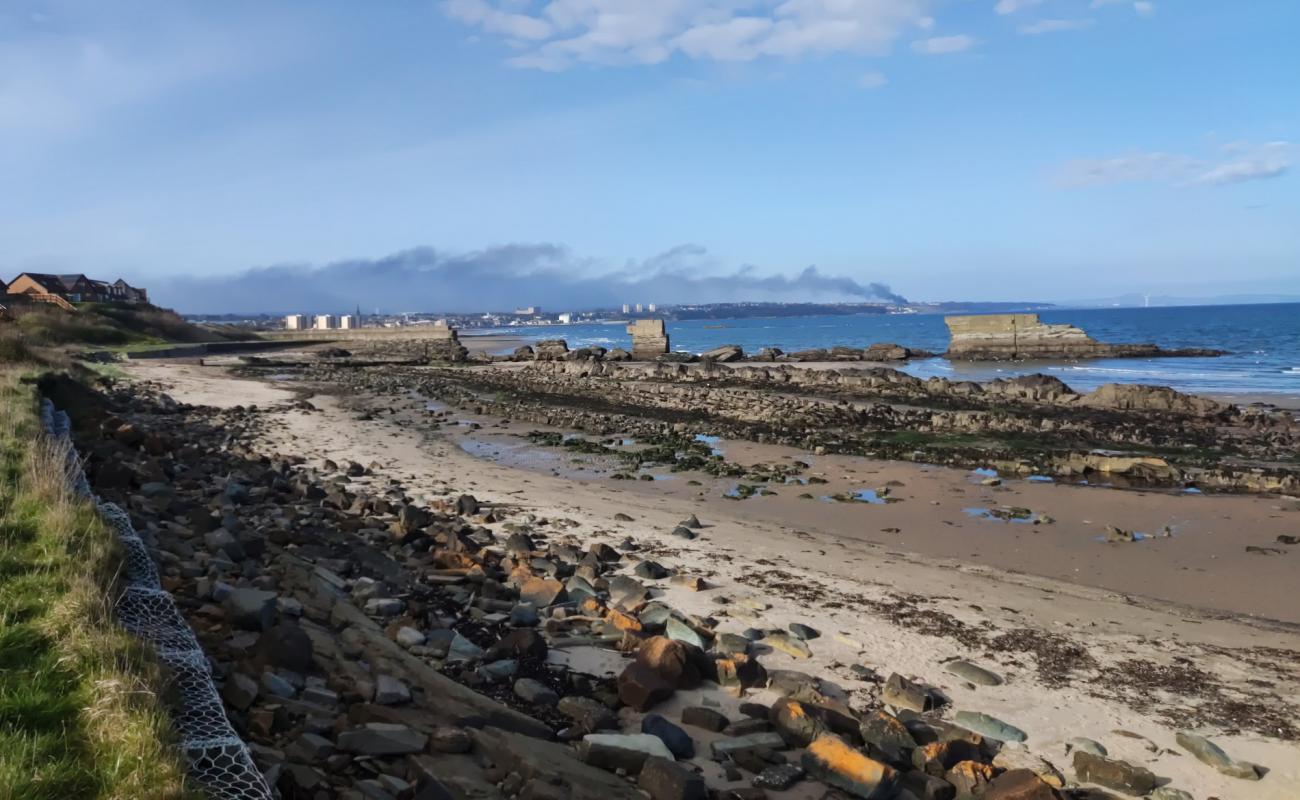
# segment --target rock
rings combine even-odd
[[[761,688],[768,685],[770,677],[757,658],[740,653],[734,653],[728,657],[715,659],[714,665],[717,683],[724,688],[739,695],[749,688]]]
[[[795,635],[799,640],[808,641],[819,638],[821,634],[819,631],[809,626],[799,623],[790,623],[788,627],[789,631]]]
[[[222,605],[232,626],[245,630],[266,631],[274,625],[277,595],[273,592],[249,588],[233,588],[222,601]]]
[[[1148,794],[1156,786],[1156,778],[1152,772],[1142,767],[1092,754],[1082,750],[1075,750],[1073,758],[1074,769],[1078,780],[1082,782],[1094,783],[1107,788],[1139,796]]]
[[[376,678],[374,702],[379,705],[398,705],[407,703],[411,701],[411,691],[403,682],[389,675],[381,674]]]
[[[900,800],[952,800],[957,792],[951,784],[939,777],[920,771],[913,770],[900,773],[898,782],[899,792],[896,796]],[[830,800],[829,796],[822,800]]]
[[[927,690],[896,673],[892,673],[886,681],[881,694],[882,701],[898,709],[906,709],[920,713],[930,710],[933,706],[933,699]]]
[[[344,751],[371,756],[393,756],[422,752],[429,737],[404,725],[385,723],[369,723],[360,728],[345,731],[338,736],[338,747]]]
[[[766,767],[753,779],[752,784],[756,787],[781,791],[787,790],[805,777],[805,769],[793,764],[775,764]]]
[[[813,741],[803,755],[802,766],[808,774],[852,795],[869,800],[888,797],[892,794],[898,775],[891,767],[872,759],[852,747],[837,735],[826,734]]]
[[[446,656],[447,660],[455,662],[474,661],[484,657],[484,650],[458,633],[455,633],[448,648]]]
[[[689,734],[659,714],[650,714],[643,718],[641,728],[642,733],[649,734],[657,737],[661,740],[676,759],[689,759],[695,757],[695,745]]]
[[[708,659],[699,649],[685,642],[662,636],[654,636],[642,642],[636,653],[636,662],[650,669],[675,689],[692,689],[698,687],[703,681],[708,665]]]
[[[438,753],[456,754],[469,752],[472,742],[467,731],[463,728],[451,726],[439,726],[431,732],[429,745],[430,749]]]
[[[668,616],[665,625],[665,635],[669,638],[684,642],[703,650],[707,649],[707,644],[701,634],[681,620],[674,616]]]
[[[668,577],[669,573],[668,570],[656,562],[650,560],[646,560],[638,563],[634,569],[634,574],[641,578],[648,580],[658,580]]]
[[[1190,793],[1176,788],[1166,786],[1157,788],[1148,795],[1149,800],[1196,800]]]
[[[402,613],[405,609],[405,602],[398,598],[375,597],[366,601],[364,607],[365,613],[370,616],[391,617]]]
[[[1031,770],[1021,769],[1011,769],[997,776],[983,790],[982,800],[1057,800],[1060,796],[1054,789]]]
[[[617,681],[619,698],[627,705],[639,711],[645,711],[670,697],[674,691],[674,686],[666,681],[654,670],[640,661],[629,664],[619,676]]]
[[[724,345],[699,354],[701,359],[711,361],[718,363],[727,363],[741,360],[744,356],[742,348],[737,345]]]
[[[963,660],[956,660],[945,665],[945,669],[955,675],[976,685],[989,686],[996,686],[1003,683],[1002,677],[984,668]]]
[[[765,732],[714,740],[710,745],[711,754],[716,759],[727,757],[739,752],[752,751],[761,749],[778,750],[785,748],[784,740],[776,732]]]
[[[860,724],[860,734],[864,742],[876,749],[891,763],[909,763],[910,752],[917,747],[917,743],[904,725],[895,717],[883,711],[876,710],[863,717]]]
[[[334,744],[322,736],[308,732],[302,734],[287,747],[284,752],[286,758],[291,761],[312,765],[321,763],[335,752]]]
[[[1056,768],[1044,759],[1030,752],[1022,746],[1012,743],[1007,743],[999,751],[992,761],[994,766],[1006,771],[1027,770],[1033,773],[1044,783],[1053,788],[1059,789],[1064,787],[1064,778]]]
[[[765,643],[797,659],[805,659],[810,658],[812,654],[806,643],[801,639],[782,631],[774,631],[769,633],[764,640]]]
[[[720,732],[728,726],[729,722],[728,718],[717,710],[700,706],[691,706],[683,709],[681,715],[681,723],[690,725],[714,732]]]
[[[673,761],[673,755],[658,737],[648,734],[593,734],[585,735],[578,747],[579,756],[587,764],[611,771],[621,769],[632,775],[638,774],[648,758],[657,757]]]
[[[263,673],[261,681],[261,685],[267,694],[273,697],[284,698],[292,698],[297,694],[297,690],[289,681],[273,672],[268,671]]]
[[[519,588],[520,600],[537,608],[543,608],[564,601],[566,597],[565,585],[558,580],[538,578],[529,578]]]
[[[529,603],[520,603],[513,606],[510,612],[509,622],[512,626],[521,627],[534,627],[540,624],[540,617],[535,607]]]
[[[651,796],[651,800],[706,800],[708,793],[703,778],[685,767],[671,760],[660,757],[651,757],[645,760],[638,777],[637,786]]]
[[[1227,776],[1247,780],[1260,780],[1260,774],[1255,765],[1248,762],[1233,761],[1223,750],[1207,738],[1188,732],[1177,732],[1176,737],[1177,743],[1202,762]]]
[[[589,553],[601,562],[610,563],[619,561],[621,557],[617,550],[610,545],[602,542],[603,543],[593,543],[589,548]]]
[[[510,631],[506,634],[486,651],[484,658],[488,660],[496,660],[504,658],[529,658],[539,660],[545,660],[548,651],[548,647],[544,638],[537,631],[526,628],[519,628]]]
[[[961,761],[979,760],[983,757],[979,744],[974,741],[958,739],[943,739],[920,746],[912,751],[912,763],[915,768],[932,775],[941,776]]]
[[[1094,740],[1082,737],[1070,738],[1066,743],[1066,750],[1067,754],[1072,751],[1077,750],[1104,757],[1108,755],[1107,749],[1100,743]]]
[[[965,760],[958,763],[948,770],[944,777],[946,781],[955,787],[959,797],[982,796],[992,780],[994,771],[991,766],[977,761]]]
[[[591,698],[575,696],[566,696],[560,700],[557,706],[558,710],[588,732],[594,732],[601,729],[617,727],[617,721],[612,711],[606,706]]]
[[[634,521],[634,518],[622,512],[619,512],[614,515],[614,521],[626,522],[630,522]]]
[[[677,538],[688,540],[693,540],[699,537],[695,531],[688,527],[679,525],[677,526],[671,531],[671,535]]]
[[[987,737],[1002,742],[1024,742],[1028,736],[1021,730],[989,715],[977,712],[959,711],[954,718],[956,724]]]
[[[532,678],[524,678],[514,681],[513,690],[516,695],[525,701],[536,705],[549,706],[555,705],[559,699],[558,695],[543,683]]]
[[[225,681],[222,687],[222,697],[228,705],[242,711],[247,710],[257,698],[259,691],[259,687],[257,681],[245,674],[238,672],[232,672]]]
[[[456,509],[458,515],[467,517],[477,515],[480,510],[480,504],[474,496],[466,494],[462,494],[457,498]]]
[[[826,724],[801,703],[788,697],[783,697],[774,702],[770,709],[770,721],[789,747],[803,747],[829,731]]]
[[[403,626],[396,631],[395,639],[398,643],[408,648],[423,645],[426,641],[426,636],[420,631],[414,628],[407,626]]]
[[[692,514],[687,518],[679,523],[680,526],[692,529],[700,529],[704,527],[696,515]]]

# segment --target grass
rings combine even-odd
[[[184,766],[171,744],[170,724],[157,690],[164,684],[158,668],[146,649],[114,625],[111,616],[111,597],[121,558],[112,535],[89,504],[69,492],[66,470],[66,446],[40,433],[34,387],[19,381],[20,366],[0,366],[0,800],[162,799],[200,796],[185,787]]]

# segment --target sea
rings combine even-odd
[[[1233,395],[1300,395],[1300,303],[1285,304],[1101,309],[1060,309],[1038,312],[1042,322],[1074,324],[1099,341],[1117,343],[1153,343],[1166,348],[1216,348],[1229,353],[1217,358],[1156,358],[998,363],[953,362],[940,357],[913,360],[898,368],[919,377],[940,376],[955,380],[984,380],[1033,373],[1055,375],[1078,391],[1087,391],[1106,383],[1136,383],[1162,385],[1191,393]],[[778,347],[786,352],[839,345],[858,347],[887,342],[932,352],[944,352],[949,338],[942,314],[863,314],[855,315],[668,321],[667,326],[673,350],[698,353],[726,344],[740,345],[746,353],[756,353],[764,347]],[[530,341],[563,337],[571,348],[586,346],[631,347],[624,323],[512,327],[496,330]]]

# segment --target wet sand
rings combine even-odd
[[[683,475],[652,483],[588,479],[577,466],[545,457],[531,467],[472,456],[460,446],[463,439],[490,440],[504,429],[430,425],[420,401],[334,397],[324,388],[232,380],[220,370],[165,363],[130,366],[136,376],[159,380],[180,400],[221,405],[270,404],[268,451],[377,463],[377,475],[397,477],[418,497],[463,492],[567,523],[578,541],[615,541],[630,533],[662,564],[704,576],[717,588],[696,593],[670,584],[662,588],[674,607],[719,618],[722,631],[803,621],[825,632],[807,661],[776,652],[763,657],[768,669],[792,668],[832,678],[852,697],[865,684],[846,667],[852,663],[918,677],[946,693],[958,708],[977,708],[1030,731],[1029,749],[1066,769],[1065,741],[1080,734],[1101,740],[1115,756],[1143,764],[1199,797],[1284,799],[1300,779],[1300,745],[1269,734],[1295,722],[1296,685],[1300,680],[1300,637],[1282,597],[1294,595],[1296,550],[1277,556],[1248,556],[1241,547],[1285,526],[1294,532],[1300,512],[1273,509],[1278,499],[1180,496],[1049,485],[977,486],[968,473],[854,459],[814,457],[813,469],[836,483],[807,488],[816,495],[898,481],[899,504],[850,506],[796,498],[803,488],[791,486],[774,497],[735,501],[720,497],[723,480],[691,488]],[[1172,750],[1174,732],[1188,726],[1212,735],[1234,756],[1261,763],[1271,771],[1261,783],[1236,782]],[[1032,527],[972,519],[961,510],[987,501],[1028,506],[1059,518],[1053,525]],[[1174,538],[1114,546],[1094,541],[1105,521],[1132,528],[1161,524],[1185,519]],[[1005,686],[976,688],[945,672],[942,663],[954,657],[976,658],[1007,677]],[[729,458],[771,460],[786,454],[753,445],[721,442]],[[707,524],[697,541],[671,537],[674,524],[692,512]],[[319,411],[303,415],[288,402],[306,394]],[[1259,704],[1242,723],[1231,710],[1246,699]],[[1024,558],[1039,570],[1013,571],[1000,565]],[[360,416],[363,407],[389,408],[403,411]],[[495,424],[454,415],[461,423]]]

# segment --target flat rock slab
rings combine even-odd
[[[944,665],[947,671],[973,684],[985,686],[996,686],[1003,684],[1003,678],[991,671],[967,661],[957,660]]]
[[[897,772],[890,767],[869,757],[837,736],[828,734],[818,738],[809,745],[802,758],[802,766],[808,774],[852,795],[867,800],[875,800],[892,796],[897,779]]]
[[[1004,742],[1024,742],[1027,738],[1027,733],[1011,725],[986,714],[976,712],[960,711],[955,715],[954,720],[957,725],[992,739]]]
[[[364,755],[381,756],[403,755],[421,752],[424,748],[427,741],[427,736],[404,725],[385,723],[369,723],[363,727],[343,732],[338,736],[338,747],[343,750]]]
[[[1156,787],[1156,778],[1150,770],[1127,762],[1098,756],[1078,749],[1074,754],[1073,761],[1077,779],[1082,782],[1094,783],[1107,788],[1139,796],[1146,795]]]
[[[631,774],[638,774],[648,758],[653,757],[674,760],[674,756],[662,740],[657,736],[645,733],[639,734],[611,734],[587,734],[577,748],[580,756],[586,764],[611,771],[622,769]]]

